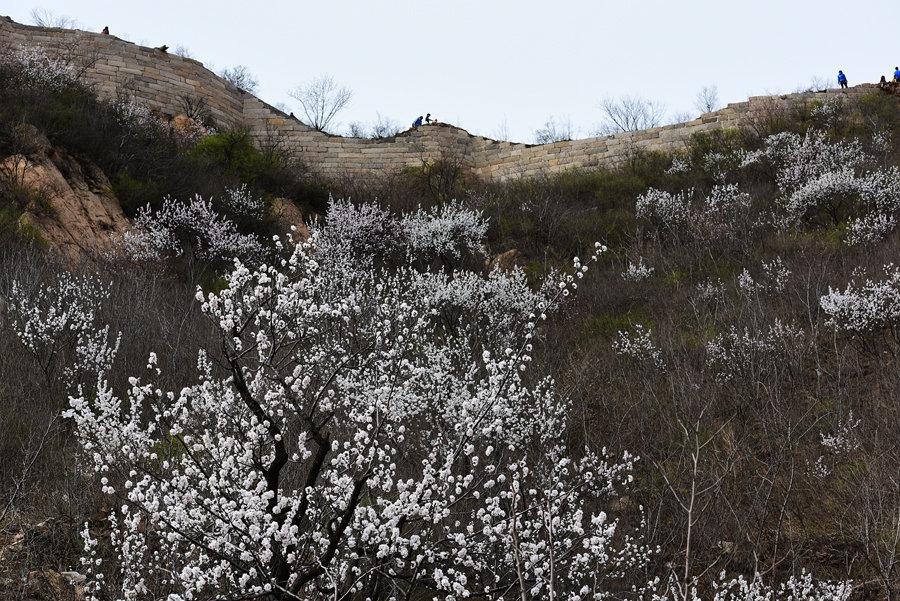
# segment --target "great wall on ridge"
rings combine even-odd
[[[217,123],[228,128],[245,127],[259,143],[277,142],[290,155],[325,177],[365,175],[453,157],[480,179],[498,181],[561,172],[569,169],[613,166],[634,149],[673,151],[682,148],[693,134],[716,128],[750,126],[761,115],[772,110],[843,94],[836,90],[772,96],[756,96],[704,115],[692,121],[635,132],[537,145],[492,140],[449,125],[426,125],[385,139],[368,139],[337,136],[319,132],[227,82],[195,60],[141,46],[112,36],[77,30],[38,27],[20,24],[0,15],[0,47],[38,47],[49,53],[65,53],[83,67],[82,77],[102,96],[111,97],[124,93],[153,110],[170,117],[183,112],[184,98],[204,99]],[[850,96],[871,92],[874,86],[865,84],[849,89]]]

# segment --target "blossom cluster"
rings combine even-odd
[[[665,370],[665,365],[661,351],[652,340],[651,330],[640,324],[635,324],[628,330],[619,330],[612,346],[617,355],[629,358],[641,363],[649,364],[659,370]]]
[[[52,56],[42,49],[34,46],[18,48],[0,58],[4,62],[15,66],[20,69],[27,82],[35,82],[53,89],[61,89],[76,82],[76,73],[70,61],[66,60],[61,56]]]
[[[426,209],[419,207],[416,211],[395,216],[386,209],[374,203],[363,203],[355,204],[348,200],[330,198],[326,226],[314,224],[312,229],[322,230],[319,247],[337,250],[341,249],[357,258],[361,256],[399,252],[410,254],[421,261],[439,258],[459,259],[465,256],[484,254],[483,239],[487,232],[488,222],[480,211],[466,208],[461,202],[455,200]]]
[[[879,241],[896,228],[897,215],[900,211],[900,171],[895,167],[888,169],[867,169],[871,164],[871,158],[865,153],[859,140],[832,141],[821,130],[809,129],[803,136],[790,132],[784,132],[767,137],[763,149],[745,155],[743,166],[764,161],[776,168],[775,180],[780,192],[786,226],[817,219],[824,213],[835,222],[848,218],[847,242],[851,244],[871,243]]]
[[[257,235],[240,233],[235,223],[215,210],[212,203],[197,194],[188,204],[166,197],[161,208],[154,210],[149,206],[141,207],[130,229],[125,232],[122,241],[122,249],[128,257],[134,260],[158,260],[163,258],[180,256],[187,251],[199,259],[209,261],[226,261],[235,256],[250,261],[260,260],[265,254],[265,248]],[[243,210],[253,210],[243,193],[239,190],[226,196],[226,201]]]
[[[465,208],[459,201],[453,201],[424,211],[420,206],[416,212],[403,215],[400,221],[400,226],[412,252],[424,256],[451,256],[459,259],[464,253],[483,254],[483,246],[482,241],[487,231],[488,224],[480,211]]]
[[[690,215],[690,198],[693,194],[693,190],[683,191],[674,194],[666,191],[650,188],[645,193],[638,197],[635,203],[635,212],[637,217],[651,221],[661,228],[675,229],[683,226],[688,223]]]
[[[736,184],[719,184],[712,187],[708,195],[699,197],[692,188],[674,193],[652,188],[636,199],[635,212],[638,218],[647,220],[660,229],[675,232],[690,232],[708,238],[717,238],[728,234],[734,230],[736,219],[750,207],[750,195],[740,190]]]
[[[757,573],[751,578],[740,576],[729,579],[723,571],[719,576],[718,581],[714,583],[714,590],[711,601],[847,601],[853,592],[853,584],[848,581],[830,581],[814,579],[809,572],[802,571],[798,576],[792,576],[785,581],[775,585],[764,582],[761,575]],[[673,581],[664,595],[655,596],[654,601],[678,600],[683,601],[700,601],[706,598],[699,593],[696,583],[689,587]]]
[[[820,441],[823,447],[835,453],[847,453],[856,450],[860,445],[856,431],[860,423],[860,419],[854,419],[852,410],[847,417],[843,421],[839,423],[836,429],[830,433],[820,433]]]
[[[837,330],[860,336],[879,333],[887,327],[893,331],[900,325],[900,269],[892,264],[884,265],[885,278],[880,280],[867,279],[865,283],[857,284],[851,281],[843,291],[830,288],[828,293],[820,298],[820,306],[827,316],[826,323]]]
[[[227,212],[238,217],[260,220],[264,218],[266,210],[266,206],[262,199],[251,191],[249,185],[245,184],[226,188],[225,193],[221,199],[220,204],[227,209]]]
[[[723,333],[718,335],[706,345],[707,365],[712,371],[717,382],[723,384],[739,378],[746,378],[769,366],[776,359],[786,356],[792,351],[803,348],[806,343],[805,333],[799,327],[776,320],[766,331],[752,331],[748,328],[739,330],[733,326]]]
[[[763,261],[761,265],[761,274],[755,279],[748,269],[744,269],[737,279],[738,288],[744,293],[750,295],[765,292],[779,293],[784,291],[791,274],[790,270],[786,266],[779,255],[768,261]]]
[[[50,285],[27,289],[20,281],[13,281],[8,307],[12,328],[21,343],[35,358],[47,378],[52,380],[56,375],[57,364],[66,348],[74,347],[75,359],[65,367],[64,375],[70,383],[74,383],[82,372],[97,375],[107,373],[119,346],[120,336],[112,343],[109,338],[109,326],[97,326],[96,307],[110,296],[109,288],[89,275],[74,275],[63,272]]]
[[[655,269],[644,262],[643,257],[639,257],[637,262],[629,262],[627,267],[621,276],[623,280],[631,282],[637,282],[645,280],[651,277]]]

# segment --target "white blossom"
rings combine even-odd
[[[796,326],[776,320],[766,331],[752,331],[748,328],[740,330],[732,326],[723,333],[717,336],[706,345],[707,365],[712,371],[716,381],[723,384],[738,379],[748,379],[753,374],[770,366],[775,361],[805,346],[806,338],[803,330]]]
[[[400,227],[412,252],[420,256],[430,257],[437,256],[451,256],[459,259],[464,254],[484,254],[482,241],[487,231],[488,223],[480,211],[465,208],[459,201],[454,201],[434,207],[426,211],[419,207],[416,212],[403,215],[400,221]]]
[[[820,298],[820,306],[828,317],[826,323],[837,330],[860,336],[878,333],[887,328],[893,329],[900,325],[900,269],[891,264],[884,266],[885,278],[881,280],[868,280],[860,286],[852,282],[842,291],[829,288],[829,292]]]
[[[239,232],[235,223],[214,210],[212,203],[196,194],[188,204],[166,197],[161,208],[155,211],[148,206],[142,207],[130,227],[123,236],[122,249],[128,257],[137,260],[157,260],[167,257],[180,256],[188,249],[201,260],[222,261],[235,257],[257,262],[265,255],[265,247],[255,234],[243,234]]]
[[[612,345],[613,349],[618,355],[642,362],[648,363],[660,370],[665,370],[665,365],[661,351],[654,343],[649,329],[640,324],[633,324],[630,329],[617,331],[617,336]]]
[[[644,263],[643,257],[639,257],[637,262],[629,262],[627,267],[621,276],[624,281],[637,282],[650,278],[654,271],[654,268]]]
[[[53,89],[61,89],[75,82],[76,78],[75,70],[70,62],[59,55],[51,56],[44,49],[34,46],[27,46],[18,48],[0,57],[2,61],[19,67],[27,79]]]

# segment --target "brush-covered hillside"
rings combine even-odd
[[[273,147],[255,147],[245,131],[223,129],[196,105],[167,120],[124,98],[103,101],[63,62],[35,52],[6,52],[0,61],[0,591],[10,599],[519,599],[647,599],[796,600],[897,599],[900,577],[900,100],[883,92],[772,111],[744,129],[723,129],[696,136],[677,154],[634,152],[615,170],[575,171],[499,184],[482,183],[451,158],[369,178],[320,179]]]

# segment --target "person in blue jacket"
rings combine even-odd
[[[899,83],[900,83],[900,67],[895,67],[894,75],[893,78],[894,82]]]
[[[423,118],[424,117],[420,116],[413,122],[413,127],[417,128],[423,124]]]
[[[839,70],[837,79],[839,84],[842,89],[848,87],[848,83],[847,78],[843,72],[842,70]]]

